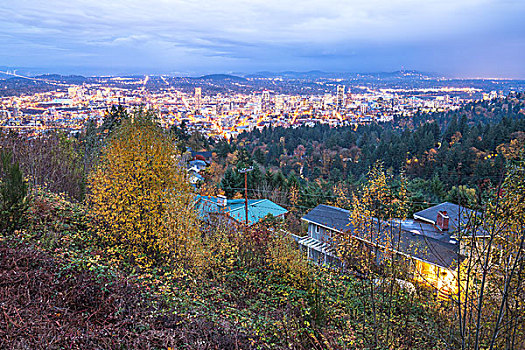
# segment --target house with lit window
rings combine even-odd
[[[337,238],[344,234],[358,241],[357,249],[370,249],[374,254],[376,262],[379,266],[387,254],[395,253],[408,259],[402,259],[407,262],[415,281],[432,286],[445,296],[457,292],[457,268],[465,258],[463,251],[458,242],[458,234],[465,231],[480,213],[452,203],[445,202],[418,212],[414,214],[412,219],[382,221],[375,218],[368,218],[367,230],[356,230],[352,225],[349,211],[344,209],[326,205],[320,205],[310,211],[301,219],[308,224],[308,235],[302,238],[298,242],[301,248],[307,252],[308,259],[318,264],[342,266],[337,253]],[[482,239],[486,236],[483,231],[469,230],[470,234]]]

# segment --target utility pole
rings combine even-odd
[[[243,173],[244,174],[245,182],[245,223],[247,227],[248,225],[248,201],[247,182],[247,173],[253,171],[253,167],[248,167],[250,168],[243,168],[239,170],[239,173]]]

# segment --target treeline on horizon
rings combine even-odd
[[[504,174],[505,154],[525,142],[525,93],[510,95],[503,99],[471,102],[458,110],[428,114],[418,113],[413,118],[405,118],[389,123],[331,128],[327,125],[303,126],[295,128],[276,127],[244,132],[230,143],[220,142],[215,149],[220,163],[226,168],[219,187],[229,196],[233,196],[244,187],[244,178],[235,169],[250,165],[256,168],[248,177],[248,187],[254,195],[280,191],[289,191],[294,185],[299,188],[300,204],[305,210],[321,203],[333,202],[339,194],[336,188],[343,186],[343,192],[349,194],[365,181],[368,170],[379,160],[394,178],[402,174],[408,177],[414,210],[445,200],[473,207],[481,206],[485,193],[496,188]]]

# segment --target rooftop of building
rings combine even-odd
[[[432,214],[444,209],[458,209],[457,213],[477,213],[467,208],[456,208],[454,204],[448,203],[443,203],[430,210],[418,212],[420,217],[426,218],[427,222],[419,219],[415,219],[383,221],[370,217],[367,230],[355,230],[350,219],[350,211],[332,206],[320,205],[313,209],[303,216],[302,220],[342,233],[348,233],[361,240],[371,244],[377,244],[385,248],[394,250],[402,254],[446,268],[456,268],[458,260],[463,259],[459,254],[459,246],[453,235],[456,230],[446,231],[440,230],[436,225],[429,222]],[[466,225],[469,221],[460,221]],[[452,216],[456,212],[451,210]]]
[[[245,199],[227,199],[219,197],[205,196],[201,196],[197,196],[196,206],[200,215],[204,218],[208,217],[210,213],[221,213],[229,216],[239,222],[244,223],[246,219],[245,203]],[[260,221],[268,215],[271,215],[275,217],[282,216],[288,212],[286,209],[267,199],[248,199],[248,225],[254,224]]]

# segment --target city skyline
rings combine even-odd
[[[136,1],[90,2],[82,0],[42,2],[31,0],[19,2],[9,0],[0,6],[0,14],[4,19],[0,25],[0,67],[29,67],[40,72],[89,75],[104,74],[150,74],[199,75],[218,72],[223,73],[270,71],[300,71],[319,70],[331,72],[378,72],[405,69],[439,73],[451,77],[525,78],[525,68],[522,64],[525,53],[525,28],[521,22],[525,9],[525,3],[518,1],[469,0],[457,1],[427,1],[423,3],[409,0],[383,1],[326,1],[322,3],[311,1],[230,1],[212,2],[154,0],[147,3]]]

